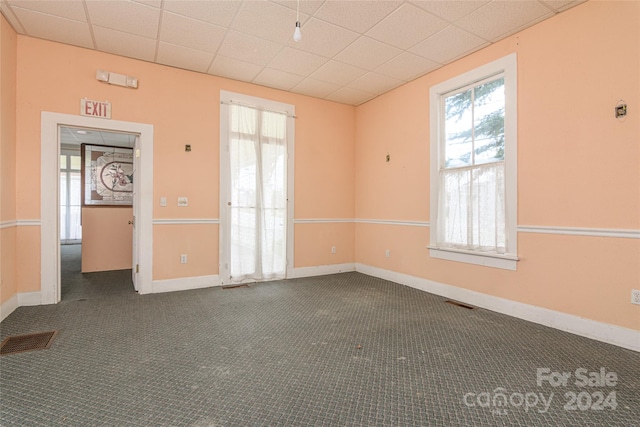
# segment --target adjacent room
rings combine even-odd
[[[0,425],[306,426],[635,425],[640,412],[640,0],[452,0],[382,1],[0,0]]]

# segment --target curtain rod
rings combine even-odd
[[[253,105],[248,104],[235,101],[231,100],[232,101],[220,101],[221,104],[228,105],[238,105],[255,109],[261,111],[265,111],[277,113],[284,114],[288,117],[290,117],[295,119],[298,117],[295,115],[293,115],[286,111],[271,110]]]

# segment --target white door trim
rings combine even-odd
[[[140,230],[140,240],[137,246],[139,254],[140,273],[138,277],[140,294],[152,292],[152,270],[153,248],[152,244],[153,184],[153,125],[49,112],[42,112],[41,119],[41,284],[41,304],[52,304],[60,302],[60,264],[58,211],[59,161],[60,149],[58,139],[58,129],[60,125],[101,129],[139,134],[140,138],[141,161],[140,166],[141,191],[137,201],[140,208],[140,216],[138,223]]]
[[[294,278],[294,196],[295,106],[293,105],[267,99],[220,90],[220,97],[221,106],[220,111],[220,184],[219,188],[220,204],[219,265],[219,277],[222,284],[228,279],[229,245],[229,221],[227,205],[229,198],[229,189],[221,183],[227,182],[223,177],[229,177],[228,150],[227,142],[228,134],[228,105],[234,102],[268,110],[279,111],[287,114],[287,243],[287,257],[286,278]]]

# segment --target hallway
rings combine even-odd
[[[131,280],[131,269],[100,272],[86,273],[81,273],[81,244],[72,244],[70,245],[61,245],[61,298],[63,302],[78,300],[92,299],[110,296],[123,295],[129,294],[136,295]]]

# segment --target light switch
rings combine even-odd
[[[160,206],[162,207],[166,207],[167,205],[167,198],[165,197],[161,197],[160,200]]]
[[[184,207],[188,206],[188,198],[186,197],[178,197],[178,206],[180,207]]]

